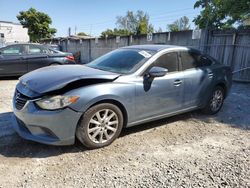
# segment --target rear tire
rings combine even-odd
[[[211,115],[218,113],[223,105],[223,104],[225,97],[225,93],[224,89],[220,86],[216,86],[213,91],[209,98],[209,99],[206,105],[202,110],[203,113]]]
[[[94,106],[88,109],[84,114],[81,119],[76,131],[76,136],[81,143],[85,146],[90,149],[94,149],[104,147],[109,145],[120,135],[123,125],[123,115],[120,109],[116,106],[112,104],[108,103],[103,103]]]

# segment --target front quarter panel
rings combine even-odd
[[[128,121],[128,123],[134,120],[134,116],[133,115],[135,111],[134,99],[135,97],[135,84],[131,83],[123,83],[112,82],[108,83],[105,83],[92,85],[79,88],[72,90],[71,91],[66,93],[66,95],[79,96],[80,96],[80,99],[75,103],[69,106],[73,109],[73,110],[78,111],[83,113],[94,104],[104,100],[114,100],[122,104],[125,109],[127,113]]]

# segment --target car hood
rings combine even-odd
[[[20,78],[20,82],[21,86],[40,94],[45,93],[64,88],[67,85],[73,82],[89,79],[108,80],[112,81],[118,77],[119,77],[119,74],[113,73],[92,68],[88,67],[84,65],[60,65],[56,66],[52,66],[39,69],[38,69],[27,74],[26,74]]]

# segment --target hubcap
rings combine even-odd
[[[219,110],[223,102],[223,94],[221,90],[216,90],[213,94],[213,96],[211,100],[210,107],[211,105],[211,110],[215,112],[215,111]]]
[[[95,113],[90,120],[88,126],[88,135],[91,140],[96,143],[104,143],[113,138],[118,128],[118,123],[119,123],[117,114],[113,111],[109,109],[104,109]]]

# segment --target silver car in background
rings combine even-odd
[[[16,89],[13,101],[13,108],[17,122],[15,129],[23,138],[51,145],[67,145],[74,144],[76,138],[88,148],[99,148],[109,145],[117,138],[124,127],[128,127],[163,118],[198,109],[208,114],[215,114],[220,110],[232,84],[232,75],[230,67],[223,65],[209,56],[203,54],[199,51],[179,46],[155,45],[140,45],[121,48],[113,51],[101,57],[86,65],[75,65],[47,67],[33,71],[21,77]]]

